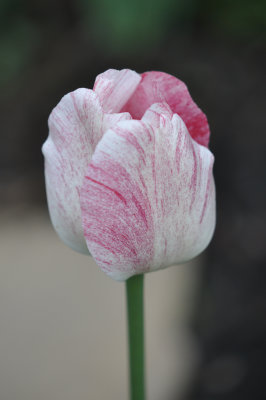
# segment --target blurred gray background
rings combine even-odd
[[[91,87],[97,74],[109,68],[131,68],[137,71],[160,70],[173,74],[186,82],[193,98],[208,116],[212,134],[210,147],[216,158],[215,171],[217,190],[217,229],[213,240],[207,251],[194,262],[146,276],[146,295],[148,400],[236,400],[265,399],[266,322],[265,185],[265,136],[266,5],[264,0],[245,1],[175,0],[78,0],[37,1],[0,0],[0,109],[1,132],[0,165],[0,400],[20,400],[127,399],[127,358],[124,286],[107,278],[90,259],[75,253],[62,244],[51,227],[46,205],[41,147],[47,136],[47,119],[51,110],[66,93],[80,87]]]

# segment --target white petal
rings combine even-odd
[[[141,76],[135,72],[128,69],[124,69],[120,71],[112,69],[110,69],[97,76],[94,86],[93,90],[97,93],[100,99],[104,111],[110,113],[119,112],[133,94],[141,80]]]
[[[118,121],[131,118],[129,114],[110,115],[104,114],[100,103],[97,94],[91,90],[85,89],[79,89],[74,92],[68,94],[62,98],[49,117],[49,136],[43,147],[43,153],[45,157],[45,172],[46,186],[49,210],[52,222],[56,231],[64,242],[75,250],[84,253],[89,253],[84,238],[81,218],[80,199],[80,191],[87,167],[95,148],[106,129],[107,129]]]
[[[107,131],[98,145],[87,170],[81,192],[81,206],[85,238],[90,252],[103,271],[117,280],[124,280],[135,274],[151,271],[189,260],[205,249],[213,234],[215,223],[215,188],[212,174],[213,156],[207,148],[198,144],[191,138],[183,121],[177,114],[173,115],[168,105],[160,104],[151,107],[144,116],[142,121],[131,120],[118,123],[114,128]]]

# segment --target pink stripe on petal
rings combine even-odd
[[[215,224],[215,190],[212,175],[213,156],[207,148],[200,145],[191,138],[184,123],[178,115],[171,115],[168,108],[161,104],[154,104],[146,113],[142,121],[131,120],[121,122],[107,131],[98,145],[88,167],[81,191],[81,205],[84,234],[89,250],[101,269],[116,280],[124,280],[135,274],[155,270],[186,261],[203,251],[211,239]]]
[[[132,118],[128,113],[114,114],[110,115],[103,112],[100,102],[96,93],[91,90],[85,89],[79,89],[67,95],[66,94],[52,112],[49,118],[49,136],[43,147],[43,153],[45,157],[45,171],[46,187],[50,216],[55,229],[61,238],[67,245],[80,252],[89,253],[84,238],[81,218],[80,201],[80,192],[85,173],[89,162],[94,151],[105,130],[116,124],[119,121]]]
[[[135,72],[128,69],[124,69],[120,71],[112,69],[110,69],[97,76],[94,86],[93,90],[97,93],[100,99],[104,111],[109,113],[120,112],[122,108],[132,95],[136,89],[138,85],[141,80],[141,76]]]
[[[206,116],[194,102],[191,97],[185,84],[174,76],[161,72],[152,71],[141,74],[142,79],[135,92],[123,109],[131,114],[133,119],[141,119],[146,110],[153,104],[165,102],[169,105],[173,113],[177,114],[183,119],[192,138],[201,144],[207,147],[208,146],[210,133]]]
[[[167,103],[156,103],[151,106],[151,107],[147,109],[142,118],[142,121],[147,121],[148,123],[154,127],[159,127],[161,122],[161,119],[163,116],[169,119],[171,119],[173,115],[173,113],[170,107]]]

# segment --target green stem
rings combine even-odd
[[[130,375],[130,386],[131,400],[145,400],[144,364],[144,324],[143,313],[143,274],[141,275],[135,275],[126,281],[127,297],[128,323],[129,347]]]

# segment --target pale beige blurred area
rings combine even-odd
[[[36,209],[30,210],[8,209],[1,212],[0,235],[0,400],[128,400],[127,333],[126,324],[125,289],[123,283],[118,283],[105,276],[90,257],[81,255],[69,249],[59,240],[51,225],[47,212]],[[190,380],[198,359],[197,343],[188,328],[188,321],[193,308],[200,275],[200,264],[196,262],[145,275],[146,360],[148,400],[163,400],[181,398]]]

